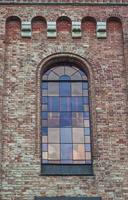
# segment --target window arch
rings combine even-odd
[[[42,151],[42,173],[51,174],[50,169],[53,173],[64,174],[92,174],[92,167],[91,144],[90,118],[89,105],[88,78],[84,71],[78,67],[71,63],[60,62],[45,71],[42,76],[41,89],[41,105],[42,109],[41,114],[41,131],[42,143],[41,147]]]

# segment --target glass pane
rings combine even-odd
[[[85,152],[86,156],[85,154],[86,160],[91,160],[91,152]]]
[[[85,136],[85,143],[91,143],[90,138],[90,136]]]
[[[48,97],[48,111],[59,111],[59,97]]]
[[[48,137],[46,136],[42,136],[42,143],[47,143],[48,141]]]
[[[66,160],[64,159],[68,160],[72,160],[72,144],[61,144],[61,160]]]
[[[48,144],[42,144],[42,151],[43,151],[47,152],[48,150]]]
[[[59,127],[60,119],[60,113],[54,112],[49,112],[48,115],[48,127]]]
[[[90,128],[84,128],[85,134],[85,135],[89,136],[87,135],[90,135]]]
[[[48,117],[48,112],[41,112],[41,115],[42,119],[47,119]]]
[[[91,145],[89,144],[85,144],[85,151],[91,151]]]
[[[65,74],[69,76],[70,76],[76,72],[76,69],[72,67],[65,67]]]
[[[47,127],[48,125],[48,121],[46,120],[42,120],[42,127]]]
[[[72,143],[72,129],[70,128],[62,128],[60,129],[61,133],[61,143]]]
[[[60,111],[71,111],[71,98],[69,97],[60,97]]]
[[[73,143],[84,143],[84,129],[82,128],[73,128]]]
[[[71,98],[72,102],[71,100],[72,107],[72,111],[77,111],[78,112],[83,111],[83,97],[73,97]]]
[[[89,112],[84,112],[84,119],[89,119]]]
[[[74,82],[71,84],[72,88],[72,96],[82,96],[82,83],[80,82],[75,82],[77,83]]]
[[[51,160],[60,160],[60,144],[49,144],[48,147],[48,159]]]
[[[48,96],[59,96],[59,83],[58,82],[54,82],[53,84],[53,82],[49,82],[48,85]]]
[[[90,125],[89,120],[84,120],[84,125],[85,127],[89,127]]]
[[[83,90],[83,96],[88,96],[88,90]]]
[[[69,82],[60,82],[60,96],[70,96],[71,94],[71,83]]]
[[[80,73],[79,72],[78,70],[76,73],[75,73],[71,76],[71,80],[82,80],[82,77]]]
[[[42,89],[48,89],[48,82],[42,82],[41,87],[42,85]]]
[[[88,89],[88,82],[83,82],[83,89],[86,90]]]
[[[48,94],[48,90],[44,89],[42,91],[42,96],[47,96]]]
[[[83,113],[81,112],[73,112],[72,115],[72,126],[75,127],[83,127]]]
[[[84,105],[84,111],[89,111],[89,106],[88,105]]]
[[[85,155],[84,144],[73,144],[73,160],[85,160]]]
[[[47,152],[43,152],[43,159],[47,159],[48,157],[48,153]]]
[[[71,160],[61,160],[61,164],[72,164],[74,162]]]
[[[42,96],[42,102],[43,104],[47,104],[48,98],[47,100],[47,96]]]
[[[59,128],[48,128],[48,143],[60,143],[60,137]]]
[[[48,80],[59,80],[59,76],[53,72],[51,71],[48,77]]]
[[[49,128],[45,127],[41,129],[42,133],[42,135],[47,136],[48,134],[48,129]]]
[[[62,66],[58,67],[57,67],[53,70],[55,74],[56,73],[59,77],[60,76],[64,75],[64,67],[60,67]]]
[[[70,76],[66,75],[64,75],[60,77],[60,79],[61,81],[66,80],[71,80]]]
[[[83,97],[84,103],[84,104],[88,104],[89,102],[88,101],[88,97]]]
[[[42,111],[47,111],[47,104],[43,104],[42,107]]]
[[[69,112],[61,112],[60,115],[60,127],[71,127],[72,123],[71,113]]]

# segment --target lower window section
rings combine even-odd
[[[80,175],[91,176],[95,175],[93,173],[93,169],[92,165],[78,164],[63,164],[65,165],[57,164],[42,164],[41,167],[41,174],[42,176],[49,175],[47,176],[52,175],[52,176],[56,175],[65,176],[65,175],[69,176],[71,175],[75,176],[78,175],[78,176]],[[67,200],[66,198],[65,200]]]
[[[101,200],[101,197],[35,197],[35,200]]]

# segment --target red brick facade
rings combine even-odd
[[[34,200],[34,196],[40,196],[44,197],[53,196],[85,196],[89,197],[98,196],[105,200],[128,200],[128,141],[127,136],[128,132],[127,121],[128,68],[128,6],[106,6],[90,5],[86,6],[58,5],[8,5],[0,5],[0,56],[1,60],[0,65],[0,123],[1,160],[2,165],[1,176],[2,183],[1,200]],[[91,111],[92,131],[93,157],[93,162],[94,176],[40,176],[40,121],[40,71],[45,68],[45,64],[55,58],[55,57],[66,56],[79,61],[85,63],[85,68],[89,72],[90,86]],[[107,39],[98,39],[96,36],[96,21],[107,21]],[[82,33],[81,38],[72,39],[71,32],[71,24],[72,20],[81,21]],[[21,21],[32,21],[32,38],[27,38],[21,37]],[[47,37],[47,21],[57,21],[57,37],[52,39]],[[127,3],[127,0],[115,0],[114,2],[121,3]],[[103,2],[98,0],[94,1],[89,2]],[[74,3],[79,1],[70,1]],[[113,2],[106,0],[105,2]],[[65,0],[64,2],[70,2]],[[82,2],[88,2],[84,0]]]

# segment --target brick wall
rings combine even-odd
[[[15,6],[3,5],[0,9],[0,54],[1,60],[0,64],[1,68],[0,73],[0,103],[2,127],[1,139],[2,151],[2,169],[1,173],[2,181],[2,185],[1,200],[34,200],[34,196],[101,196],[103,200],[128,200],[128,166],[127,155],[128,151],[127,128],[127,107],[128,53],[128,6],[120,7],[105,7],[99,6],[94,7],[88,6],[79,7],[65,6]],[[92,123],[94,172],[95,176],[80,176],[75,177],[47,176],[44,177],[40,176],[40,148],[39,132],[40,122],[38,110],[40,106],[39,97],[39,92],[40,72],[43,61],[49,57],[59,53],[66,53],[82,57],[88,63],[86,67],[90,72],[90,77],[91,85],[90,90],[92,119]],[[32,38],[22,38],[20,32],[21,20],[32,20]],[[77,20],[82,21],[82,37],[74,40],[71,36],[71,20]],[[107,21],[107,39],[96,39],[96,21]],[[57,38],[51,39],[47,39],[46,21],[57,21]],[[103,111],[98,113],[99,108]],[[64,19],[60,16],[66,16]]]
[[[128,3],[128,0],[60,0],[62,1],[58,0],[37,0],[39,1],[35,0],[1,0],[0,2],[3,3],[104,3],[102,4],[107,3]]]

